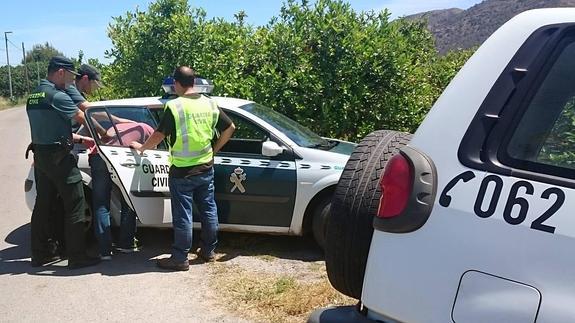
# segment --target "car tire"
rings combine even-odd
[[[91,242],[96,241],[96,238],[94,234],[94,214],[92,208],[92,204],[91,191],[88,187],[84,187],[84,194],[85,198],[84,205],[85,209],[84,222],[84,231],[87,242]]]
[[[327,227],[327,222],[330,214],[331,204],[331,196],[328,198],[324,198],[316,207],[314,211],[312,222],[312,230],[313,236],[316,242],[322,250],[325,250],[326,239]]]
[[[342,293],[353,298],[360,299],[368,254],[373,233],[373,219],[378,209],[381,192],[379,181],[382,172],[390,158],[409,142],[411,134],[387,130],[381,130],[370,133],[358,144],[347,162],[334,193],[327,229],[325,255],[328,277],[333,287]]]

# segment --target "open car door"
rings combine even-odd
[[[99,153],[108,166],[112,180],[122,193],[124,198],[137,215],[141,223],[145,226],[169,225],[172,221],[168,180],[169,167],[167,146],[163,143],[154,150],[147,150],[143,155],[139,155],[136,150],[129,147],[130,142],[135,141],[142,143],[149,137],[157,125],[156,121],[148,108],[144,106],[109,106],[105,107],[93,107],[86,110],[86,117],[90,132],[95,140]],[[103,133],[102,128],[106,129],[106,136],[101,136],[97,133]]]

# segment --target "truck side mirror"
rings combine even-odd
[[[282,153],[283,152],[285,148],[284,148],[280,146],[276,143],[272,141],[264,141],[262,144],[262,155],[269,157],[273,157],[278,155]]]

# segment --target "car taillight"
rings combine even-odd
[[[406,207],[411,194],[413,182],[413,170],[407,159],[400,153],[398,153],[389,160],[385,168],[384,173],[380,180],[380,185],[382,193],[380,200],[379,208],[377,213],[377,217],[382,218],[392,218],[401,214]]]

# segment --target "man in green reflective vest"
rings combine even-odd
[[[130,146],[142,153],[146,150],[157,146],[164,138],[168,138],[170,149],[169,187],[171,195],[171,204],[174,239],[171,257],[158,260],[157,265],[164,269],[186,271],[190,268],[187,256],[192,244],[192,204],[195,203],[199,212],[202,231],[198,256],[205,261],[215,261],[214,251],[217,243],[218,218],[214,194],[214,180],[213,157],[228,141],[236,128],[229,117],[216,105],[215,101],[197,93],[193,89],[195,74],[191,67],[181,66],[174,71],[175,89],[179,97],[166,103],[163,117],[157,129],[145,143],[132,142]],[[213,145],[211,141],[217,129],[221,135]]]

